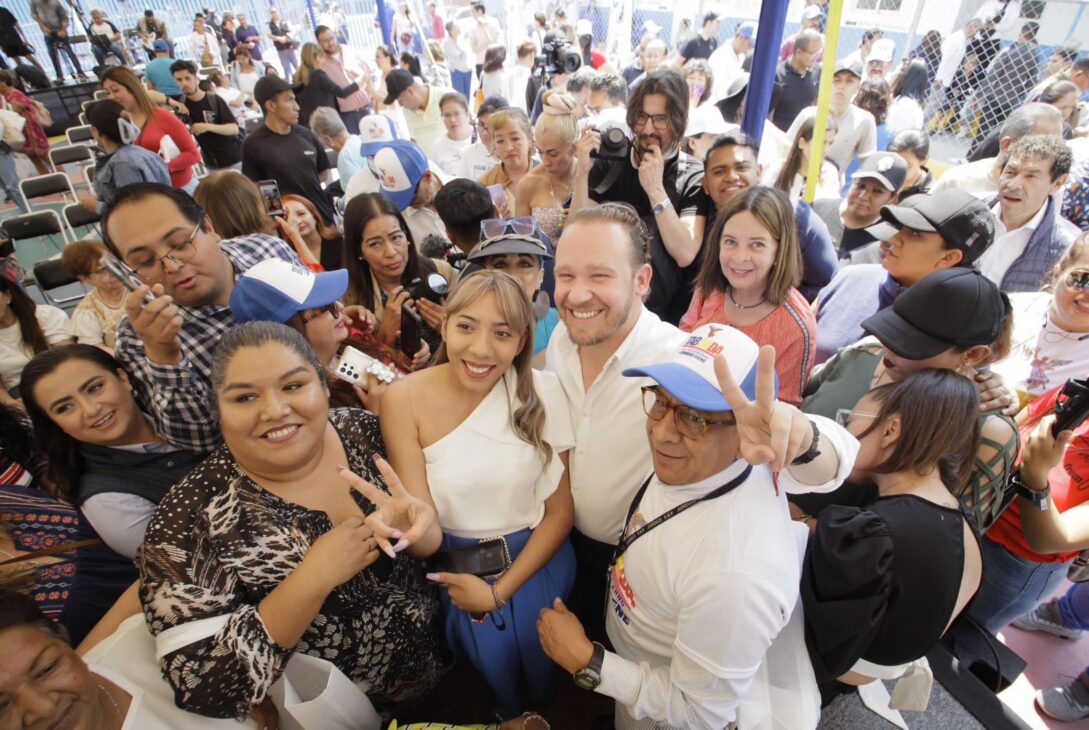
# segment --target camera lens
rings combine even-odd
[[[440,297],[447,295],[449,288],[449,284],[446,278],[440,274],[436,273],[428,274],[427,280],[427,284],[431,291]]]

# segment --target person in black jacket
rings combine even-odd
[[[337,99],[347,97],[359,90],[359,84],[354,82],[347,86],[342,87],[335,83],[322,68],[326,57],[321,48],[314,43],[306,43],[302,49],[302,62],[294,77],[295,82],[303,87],[295,94],[300,107],[299,120],[301,124],[309,128],[309,119],[314,110],[322,106],[338,108]]]

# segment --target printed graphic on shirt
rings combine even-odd
[[[1049,373],[1057,369],[1065,367],[1072,361],[1050,357],[1046,355],[1041,355],[1039,347],[1032,349],[1030,372],[1026,382],[1028,388],[1037,391],[1048,390],[1050,380]]]
[[[633,610],[636,606],[635,596],[626,577],[624,556],[621,556],[610,568],[610,578],[609,582],[612,607],[619,620],[627,626],[630,622],[627,612]]]

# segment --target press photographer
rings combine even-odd
[[[688,88],[680,74],[673,70],[660,70],[647,75],[632,93],[627,105],[626,121],[634,136],[630,142],[618,127],[586,128],[577,143],[577,167],[571,213],[604,202],[623,202],[633,205],[652,233],[652,266],[654,270],[647,306],[669,322],[677,323],[691,297],[690,284],[694,276],[710,203],[702,186],[703,164],[680,150],[688,115]]]
[[[569,43],[564,35],[556,30],[544,36],[541,52],[535,59],[533,76],[528,87],[535,90],[530,119],[534,124],[543,111],[543,96],[549,90],[554,89],[565,90],[568,78],[582,66],[582,58],[577,49]]]

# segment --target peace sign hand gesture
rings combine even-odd
[[[740,440],[739,449],[743,459],[753,465],[768,464],[776,474],[800,455],[806,452],[812,440],[812,427],[808,418],[795,407],[777,400],[775,396],[775,350],[766,345],[760,348],[757,365],[755,401],[751,401],[740,389],[721,354],[715,357],[715,371],[721,390],[735,417]]]
[[[371,529],[380,549],[391,558],[396,558],[396,554],[438,533],[438,526],[434,509],[426,502],[409,494],[396,473],[388,463],[378,455],[374,455],[374,460],[390,491],[389,495],[344,467],[339,468],[339,475],[355,490],[364,496],[378,508],[366,517],[365,522]]]

